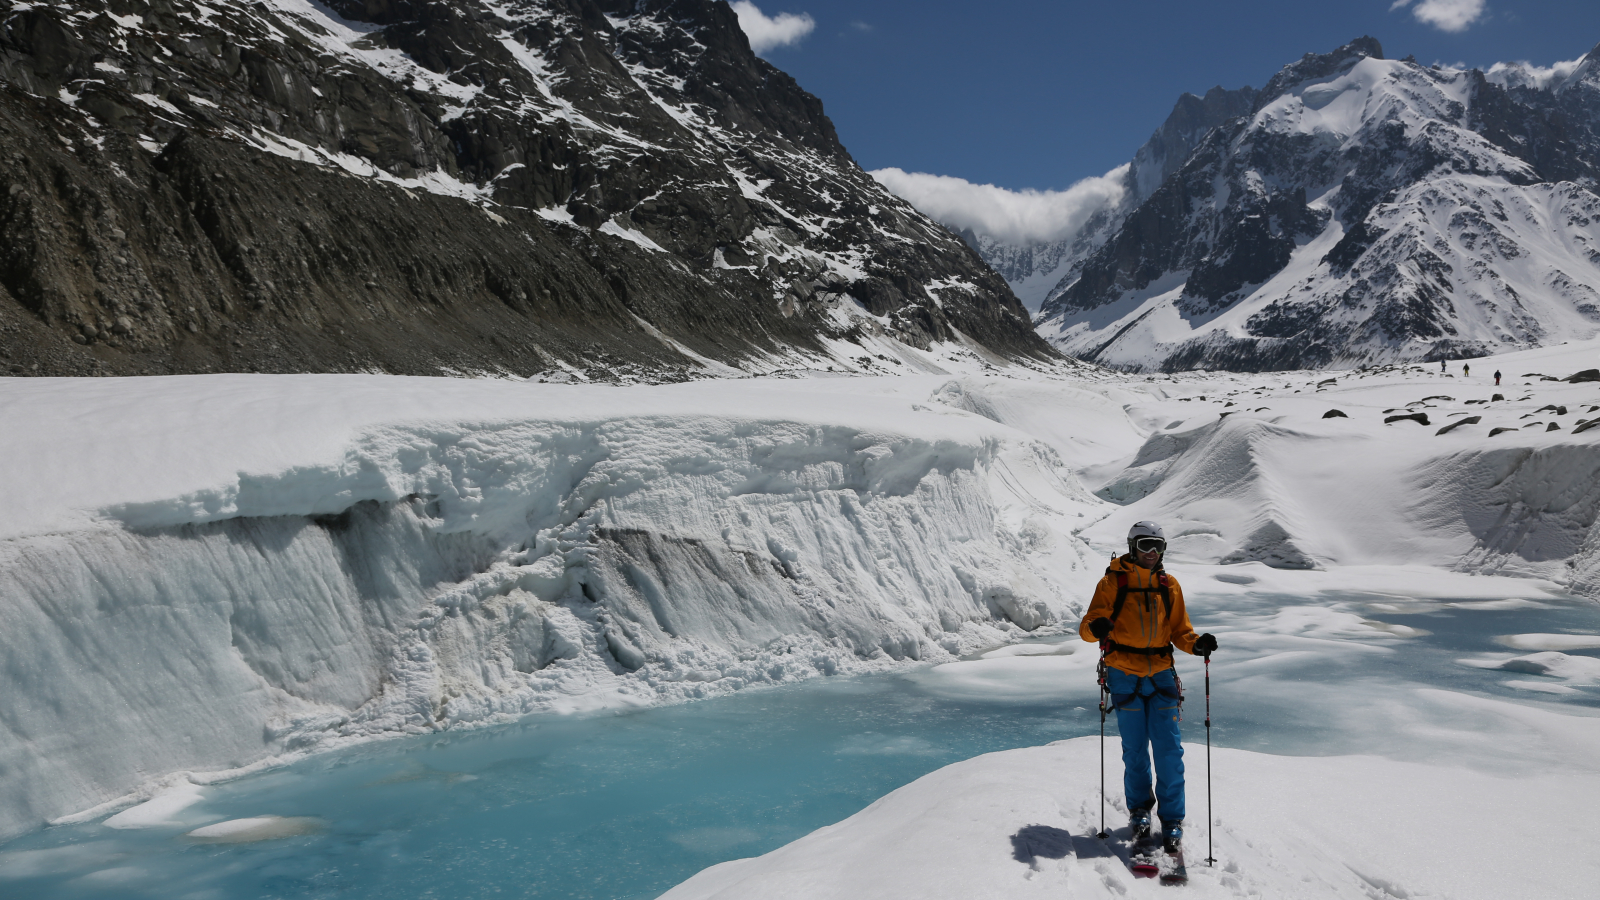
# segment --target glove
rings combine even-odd
[[[1089,628],[1092,635],[1098,640],[1105,640],[1109,635],[1112,629],[1112,624],[1108,618],[1104,617],[1099,617],[1090,623]]]
[[[1197,655],[1204,656],[1208,656],[1217,649],[1217,641],[1213,634],[1208,633],[1204,633],[1197,638],[1194,646],[1194,650]]]

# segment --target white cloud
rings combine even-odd
[[[738,0],[730,5],[738,17],[741,28],[746,35],[754,52],[760,54],[774,48],[796,44],[815,29],[815,22],[809,14],[780,13],[772,17],[767,16],[751,0]]]
[[[1567,80],[1583,62],[1583,58],[1573,60],[1558,62],[1549,67],[1539,67],[1526,62],[1496,63],[1485,72],[1486,79],[1506,87],[1523,86],[1545,89],[1559,85]]]
[[[1010,190],[990,184],[974,184],[958,177],[906,172],[898,168],[879,169],[870,173],[877,181],[927,215],[955,229],[967,229],[1012,245],[1060,240],[1074,235],[1095,212],[1119,202],[1124,194],[1124,180],[1128,167],[1126,163],[1103,176],[1084,179],[1060,191]]]
[[[1452,33],[1461,32],[1482,19],[1487,11],[1486,0],[1421,0],[1412,7],[1412,15],[1418,21]],[[1414,0],[1396,0],[1391,6],[1391,12],[1411,5]]]

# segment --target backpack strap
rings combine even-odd
[[[1108,620],[1114,625],[1124,606],[1129,593],[1135,591],[1142,593],[1148,598],[1149,593],[1158,593],[1162,600],[1164,611],[1167,617],[1171,616],[1173,605],[1170,588],[1170,577],[1163,571],[1158,569],[1155,575],[1156,588],[1141,588],[1133,589],[1129,588],[1127,572],[1120,570],[1114,570],[1108,567],[1106,575],[1114,578],[1117,584],[1117,593]],[[1172,646],[1143,648],[1130,646],[1107,640],[1109,650],[1141,655],[1172,657]]]
[[[1117,592],[1109,618],[1110,622],[1114,625],[1125,603],[1129,591],[1127,575],[1125,571],[1108,569],[1107,574],[1115,578],[1117,585]]]
[[[1117,592],[1109,618],[1114,626],[1131,590],[1147,595],[1152,592],[1159,593],[1162,600],[1165,615],[1171,617],[1173,605],[1170,588],[1170,578],[1164,571],[1158,570],[1155,577],[1158,588],[1143,588],[1133,589],[1129,588],[1127,572],[1120,570],[1114,570],[1108,567],[1105,574],[1115,578],[1117,585]]]

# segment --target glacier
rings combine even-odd
[[[11,379],[5,387],[6,459],[37,461],[12,471],[15,504],[0,551],[0,601],[7,623],[3,657],[15,688],[0,702],[5,834],[158,786],[173,771],[235,771],[344,741],[503,720],[532,712],[691,699],[767,683],[947,658],[1057,622],[1088,564],[1055,546],[1058,522],[1097,504],[1070,476],[1054,448],[958,406],[817,390],[846,382],[706,383],[637,389],[371,376],[200,377],[116,382]],[[961,402],[961,385],[912,380],[920,394]]]
[[[185,376],[160,379],[0,379],[0,453],[9,514],[0,524],[0,658],[16,689],[0,699],[1,835],[15,836],[49,823],[94,822],[146,800],[367,740],[508,722],[532,713],[638,707],[720,696],[746,687],[937,664],[1068,626],[1131,520],[1167,522],[1175,567],[1217,567],[1219,582],[1290,594],[1333,589],[1409,597],[1444,585],[1464,597],[1482,578],[1593,598],[1600,590],[1593,420],[1600,407],[1592,382],[1556,380],[1600,361],[1600,341],[1483,359],[1467,374],[1409,365],[1342,372],[1141,376],[1084,368],[951,371],[941,375],[730,379],[667,385],[612,386],[385,376]],[[1431,425],[1384,421],[1397,411],[1432,415]],[[1531,658],[1516,671],[1571,667]]]

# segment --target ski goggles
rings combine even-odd
[[[1141,537],[1134,540],[1133,545],[1136,552],[1143,553],[1154,551],[1160,553],[1164,553],[1166,547],[1166,543],[1164,539],[1155,537]]]

